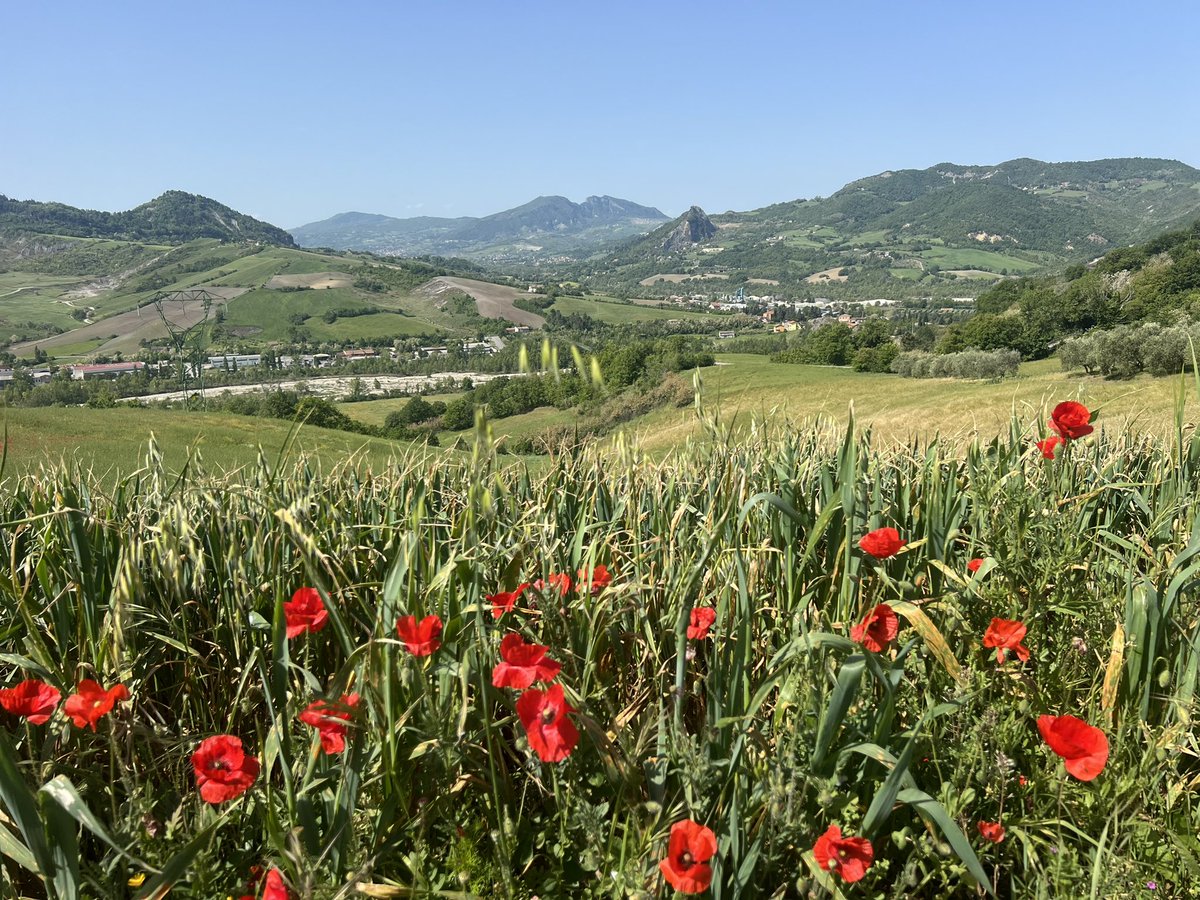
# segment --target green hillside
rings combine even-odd
[[[239,212],[208,198],[179,191],[168,191],[156,198],[129,211],[111,212],[81,209],[55,202],[20,201],[0,195],[0,230],[23,231],[79,237],[98,237],[155,243],[176,244],[202,238],[241,241],[256,241],[284,246],[296,246],[292,236],[282,229]]]
[[[154,309],[143,309],[155,297],[182,290],[203,289],[216,299],[219,309],[213,313],[212,347],[260,347],[275,342],[384,342],[412,336],[473,337],[485,323],[471,300],[461,293],[430,294],[421,288],[438,275],[480,275],[479,268],[463,261],[382,260],[368,254],[321,253],[256,242],[228,242],[206,237],[175,246],[104,239],[26,233],[0,235],[0,345],[19,355],[31,355],[35,347],[59,359],[96,354],[137,353],[144,341],[161,340],[167,334]]]
[[[1117,159],[1075,163],[1050,163],[1021,158],[994,166],[937,165],[928,169],[887,172],[851,183],[828,198],[792,201],[755,210],[710,215],[716,234],[665,249],[663,237],[682,224],[683,218],[570,270],[601,290],[663,294],[679,291],[665,281],[647,289],[638,285],[659,274],[722,275],[733,288],[752,278],[779,281],[779,293],[862,300],[877,296],[956,296],[1007,275],[1055,271],[1184,223],[1200,215],[1200,171],[1177,161],[1154,159]]]

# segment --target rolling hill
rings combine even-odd
[[[464,217],[455,219],[430,217],[398,218],[355,212],[345,213],[292,229],[292,235],[301,246],[370,251],[397,256],[438,255],[493,261],[524,261],[544,256],[592,251],[605,244],[646,233],[669,218],[659,210],[608,196],[593,196],[578,204],[560,196],[541,196],[521,206],[481,218]]]
[[[212,238],[229,241],[253,241],[293,248],[295,242],[291,235],[282,229],[239,212],[206,197],[173,190],[131,210],[120,212],[85,210],[59,203],[16,200],[0,195],[0,231],[23,231],[46,235],[100,238],[161,244],[179,244],[202,238]]]
[[[830,197],[791,201],[746,212],[727,212],[709,216],[716,230],[711,236],[667,246],[662,238],[684,225],[687,214],[644,238],[634,239],[571,270],[602,288],[631,290],[660,274],[677,276],[659,282],[659,292],[677,290],[683,275],[698,279],[720,273],[733,283],[755,278],[779,282],[785,292],[812,292],[816,280],[822,293],[839,296],[947,295],[968,292],[1001,276],[1055,271],[1200,217],[1200,171],[1177,161],[1158,159],[1114,159],[1073,163],[1048,163],[1021,158],[993,166],[967,166],[945,163],[922,170],[889,171],[850,183]],[[845,271],[844,281],[812,279],[817,273]]]

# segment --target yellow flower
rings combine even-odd
[[[134,888],[140,887],[146,880],[146,873],[138,873],[129,878],[127,882],[127,886]]]

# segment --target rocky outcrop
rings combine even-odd
[[[701,207],[692,206],[679,220],[677,225],[669,232],[661,246],[662,252],[669,253],[685,250],[714,236],[719,231]]]

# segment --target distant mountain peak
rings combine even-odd
[[[527,255],[531,253],[589,251],[603,243],[640,235],[670,218],[657,209],[607,195],[591,195],[578,204],[560,195],[541,195],[526,203],[482,218],[438,219],[431,218],[395,219],[384,216],[345,213],[291,230],[303,246],[326,246],[344,249],[364,249],[399,255]]]
[[[687,212],[680,216],[675,227],[668,232],[662,242],[661,247],[662,252],[667,253],[682,251],[703,242],[715,235],[718,229],[701,207],[693,205]]]

